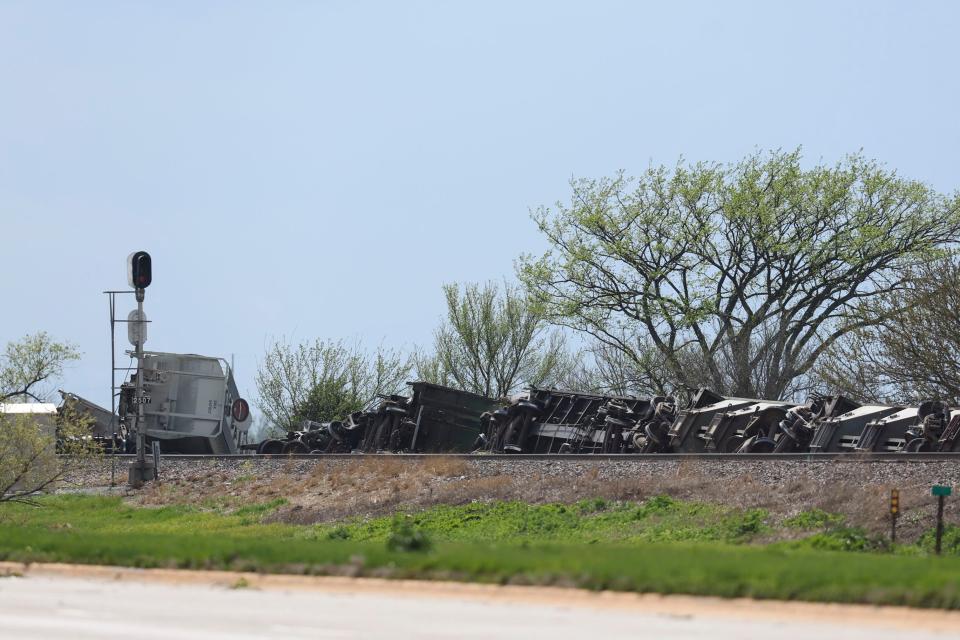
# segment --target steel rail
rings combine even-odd
[[[903,463],[960,462],[960,452],[903,453],[889,452],[875,453],[767,453],[763,454],[735,453],[666,453],[644,454],[476,454],[454,453],[381,453],[259,454],[162,454],[162,459],[179,461],[226,460],[257,460],[280,459],[288,460],[363,459],[421,460],[443,458],[498,462],[532,460],[567,461],[571,462],[608,461],[643,462],[672,461],[759,462],[778,462],[787,461],[800,462]],[[106,454],[105,457],[114,457],[120,460],[133,460],[136,454]]]

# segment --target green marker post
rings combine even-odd
[[[944,512],[945,497],[951,495],[952,491],[952,487],[941,485],[934,485],[931,490],[932,495],[938,498],[937,525],[936,529],[935,552],[937,555],[941,555],[942,541],[944,526],[943,518]]]

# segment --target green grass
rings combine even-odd
[[[410,516],[411,524],[431,537],[449,541],[478,542],[575,542],[593,544],[600,542],[632,544],[654,542],[699,541],[742,542],[769,529],[765,522],[769,514],[762,510],[739,512],[726,508],[698,503],[676,501],[661,495],[640,505],[628,503],[608,503],[602,500],[582,501],[572,505],[553,504],[535,505],[512,501],[436,507]],[[357,541],[386,540],[394,526],[392,518],[377,519],[318,527],[331,539],[348,539]]]
[[[786,527],[805,530],[839,526],[843,524],[844,518],[838,514],[832,514],[819,509],[811,509],[800,513],[795,516],[785,519],[784,524]]]
[[[530,505],[507,502],[438,507],[418,514],[320,526],[261,523],[262,517],[281,505],[282,501],[249,506],[232,512],[196,506],[133,508],[116,498],[78,496],[42,498],[43,508],[0,505],[0,560],[53,561],[152,567],[210,568],[317,574],[350,572],[355,575],[386,575],[391,577],[460,579],[485,582],[576,585],[587,588],[748,597],[960,608],[960,557],[932,558],[918,545],[913,556],[883,553],[881,548],[855,542],[859,533],[831,522],[802,540],[763,545],[758,542],[778,527],[764,511],[739,512],[715,506],[656,498],[639,505],[586,501],[571,505]],[[960,544],[960,530],[950,530],[952,549]]]

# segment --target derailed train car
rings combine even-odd
[[[494,414],[486,450],[505,453],[746,453],[941,452],[960,451],[960,412],[937,400],[925,402],[916,407],[863,405],[841,395],[817,396],[804,404],[767,400],[723,397],[706,389],[698,389],[680,409],[675,397],[640,399],[534,389]],[[588,408],[581,412],[564,410],[580,406]]]
[[[724,397],[702,387],[683,402],[671,396],[643,398],[530,388],[507,403],[425,382],[411,383],[411,396],[385,396],[375,408],[347,416],[344,420],[325,423],[305,423],[301,431],[291,432],[286,438],[260,442],[258,453],[435,452],[522,454],[738,453],[743,454],[877,452],[937,452],[960,451],[960,412],[935,399],[912,407],[861,404],[841,395],[815,396],[804,404],[758,399]]]
[[[382,452],[403,453],[452,453],[473,451],[482,439],[486,417],[500,406],[499,400],[426,382],[412,382],[410,396],[395,395],[383,396],[375,407],[353,413],[339,421],[324,422],[304,421],[300,430],[288,432],[284,438],[272,438],[260,442],[256,448],[258,454],[349,453],[355,451],[370,453]]]
[[[142,360],[144,398],[150,402],[144,402],[142,411],[147,441],[158,441],[163,452],[210,454],[238,454],[247,440],[247,433],[252,422],[248,403],[239,394],[231,368],[227,362],[220,358],[190,354],[146,352]],[[135,378],[120,388],[119,415],[126,423],[131,423],[137,411],[135,392]]]
[[[134,450],[134,424],[141,414],[147,443],[158,442],[162,453],[189,454],[240,454],[247,443],[247,434],[252,422],[248,403],[239,394],[231,367],[221,358],[191,354],[144,352],[142,395],[136,396],[136,372],[120,388],[117,415],[73,393],[63,392],[62,407],[82,412],[92,419],[91,437],[100,442],[105,450],[130,453]]]

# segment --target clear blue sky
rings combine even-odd
[[[154,256],[154,282],[147,295],[151,349],[236,357],[240,389],[254,397],[253,373],[270,336],[344,338],[399,347],[427,343],[442,311],[441,283],[510,277],[516,255],[544,247],[528,215],[529,208],[567,198],[569,178],[598,176],[678,159],[734,161],[755,148],[804,147],[808,161],[832,161],[857,149],[945,192],[960,188],[960,37],[960,4],[949,2],[806,2],[786,3],[652,2],[365,3],[357,2],[0,2],[0,343],[40,329],[77,344],[85,355],[61,385],[108,405],[109,348],[106,301],[100,290],[125,286],[125,257],[142,248]]]

